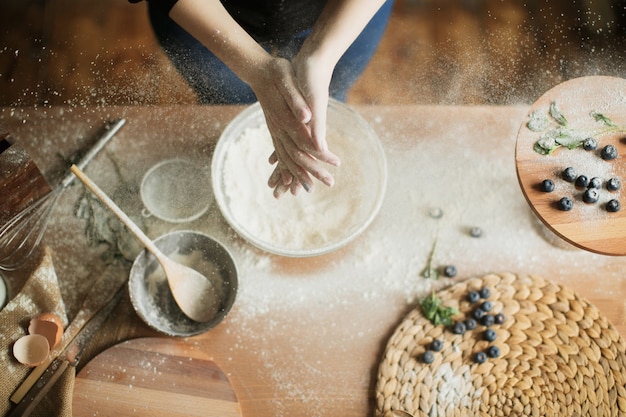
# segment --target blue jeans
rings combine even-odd
[[[182,76],[195,91],[201,104],[249,104],[255,102],[256,98],[250,87],[239,79],[234,73],[204,46],[168,17],[166,13],[148,2],[150,20],[156,36],[162,48]],[[345,53],[336,65],[330,85],[330,96],[340,101],[345,101],[347,92],[364,70],[374,53],[384,32],[392,10],[393,0],[388,0],[371,20],[360,35]],[[268,52],[271,46],[281,45],[277,54],[289,60],[296,55],[311,30],[299,34],[291,39],[279,39],[262,45]]]

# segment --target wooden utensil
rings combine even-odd
[[[608,255],[626,255],[626,132],[617,131],[596,135],[599,145],[596,151],[587,151],[580,147],[573,149],[561,147],[549,155],[540,155],[533,148],[542,133],[530,129],[527,124],[534,112],[546,113],[548,120],[554,125],[554,120],[549,113],[550,103],[556,103],[560,111],[567,119],[566,126],[578,132],[592,134],[606,130],[606,124],[595,119],[592,112],[598,112],[608,117],[616,126],[626,126],[626,79],[604,76],[593,76],[574,79],[563,83],[548,91],[533,104],[518,133],[516,148],[516,163],[518,179],[528,203],[546,227],[571,244],[590,251]],[[619,191],[609,192],[604,184],[610,178],[603,178],[603,188],[599,190],[602,198],[595,204],[585,203],[582,198],[584,190],[564,181],[561,177],[561,172],[570,165],[580,173],[590,177],[605,175],[619,177],[623,185]],[[599,154],[605,145],[612,145],[617,148],[619,157],[604,161]],[[575,207],[570,211],[559,210],[557,203],[561,197],[571,197]],[[609,199],[618,199],[622,207],[620,211],[611,213],[606,210],[606,204]],[[557,187],[549,193],[541,191],[540,185],[544,179],[552,179]]]
[[[0,269],[10,271],[15,270],[22,266],[37,248],[42,239],[47,228],[49,216],[56,205],[57,200],[67,187],[73,182],[74,176],[69,172],[53,190],[26,206],[0,227],[0,246],[2,250],[0,254]],[[125,119],[119,119],[106,125],[102,135],[83,157],[75,164],[83,168],[100,152],[125,123]],[[9,184],[19,189],[19,184]],[[9,193],[15,193],[12,188]],[[16,194],[19,198],[21,194]]]
[[[132,234],[142,242],[148,251],[154,255],[164,271],[174,298],[181,309],[187,316],[196,321],[203,322],[213,318],[219,306],[219,298],[210,280],[195,270],[174,261],[164,254],[140,228],[92,181],[74,164],[70,169],[84,185],[97,196],[99,200],[115,214],[129,230]]]
[[[237,397],[226,375],[208,356],[190,342],[181,339],[159,338],[143,338],[124,342],[106,350],[87,363],[75,379],[72,409],[74,416],[148,416],[153,417],[166,416],[241,417],[241,412]]]
[[[10,401],[16,404],[20,402],[38,380],[44,373],[48,367],[69,345],[80,333],[86,324],[100,311],[108,304],[117,292],[127,281],[126,277],[119,268],[111,266],[93,284],[85,298],[77,314],[63,334],[61,341],[50,353],[46,361],[32,370],[26,378],[10,397]]]

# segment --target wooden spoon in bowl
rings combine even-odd
[[[106,206],[116,215],[135,237],[141,241],[149,252],[153,254],[163,269],[167,278],[170,289],[176,302],[182,311],[191,319],[200,322],[209,321],[214,315],[219,302],[215,289],[210,280],[194,269],[175,262],[163,253],[154,243],[106,194],[75,165],[72,165],[71,170],[82,183]]]

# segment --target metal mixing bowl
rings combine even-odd
[[[375,132],[360,115],[345,104],[331,100],[328,107],[327,138],[330,150],[338,154],[342,161],[341,168],[328,167],[337,182],[330,189],[317,181],[311,194],[303,192],[296,197],[287,194],[276,200],[266,182],[274,167],[266,162],[273,148],[262,110],[258,103],[247,108],[232,120],[222,133],[213,155],[212,164],[212,180],[214,196],[220,210],[226,220],[238,234],[257,247],[271,253],[293,257],[310,257],[335,251],[352,241],[368,227],[378,213],[385,195],[387,180],[387,166],[384,151]]]
[[[220,305],[216,314],[211,320],[204,322],[197,322],[185,316],[174,300],[161,267],[153,256],[145,250],[138,255],[131,268],[129,281],[130,299],[135,310],[142,320],[152,328],[168,335],[184,337],[204,333],[222,321],[231,308],[235,300],[238,284],[237,268],[229,251],[221,244],[207,235],[193,231],[175,231],[162,236],[154,241],[157,247],[174,260],[197,270],[211,280],[220,298]]]

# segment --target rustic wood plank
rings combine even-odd
[[[626,58],[626,51],[622,46],[626,40],[626,12],[621,1],[584,1],[520,2],[493,0],[454,1],[450,0],[397,0],[387,32],[372,62],[349,95],[351,103],[406,104],[426,103],[483,104],[531,103],[543,92],[565,80],[586,75],[599,74],[626,77],[626,70],[621,64]],[[196,103],[195,95],[178,74],[159,47],[151,31],[145,3],[131,4],[124,0],[111,0],[94,3],[75,0],[7,0],[0,8],[0,105],[28,105],[161,104]]]

